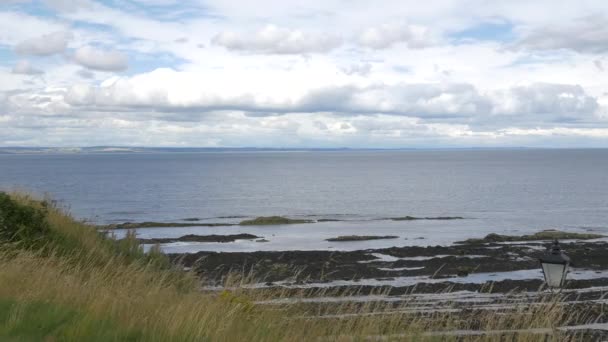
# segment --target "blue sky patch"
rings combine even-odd
[[[451,38],[456,41],[490,41],[507,42],[515,40],[514,26],[512,23],[505,21],[500,22],[483,22],[459,32],[450,35]]]

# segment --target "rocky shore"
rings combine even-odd
[[[160,238],[138,239],[138,242],[145,244],[158,244],[180,242],[233,242],[237,240],[247,240],[260,239],[261,237],[255,235],[243,233],[242,234],[224,235],[195,235],[191,234],[182,236],[177,238]]]
[[[371,293],[380,288],[385,288],[392,294],[410,293],[413,289],[424,292],[443,291],[447,289],[477,291],[491,286],[493,292],[508,292],[514,290],[536,290],[543,285],[538,258],[545,253],[552,242],[545,237],[566,237],[561,244],[563,249],[572,259],[572,268],[567,287],[572,288],[583,288],[593,286],[608,285],[608,242],[596,235],[586,234],[575,235],[549,231],[539,233],[536,240],[530,236],[502,238],[497,241],[491,236],[473,241],[465,241],[451,246],[407,247],[396,247],[345,252],[339,251],[294,251],[238,253],[201,252],[193,254],[174,254],[170,257],[198,273],[207,285],[221,285],[229,275],[249,270],[245,275],[261,286],[295,288],[330,288],[345,291],[356,287],[362,293]]]

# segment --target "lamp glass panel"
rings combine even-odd
[[[562,280],[564,279],[567,265],[563,264],[543,263],[542,266],[546,282],[549,287],[560,287],[562,284]]]

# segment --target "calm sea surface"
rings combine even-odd
[[[49,194],[79,218],[101,223],[132,221],[177,221],[187,218],[198,218],[205,222],[238,222],[244,217],[268,215],[342,219],[348,221],[268,228],[250,228],[281,236],[282,231],[289,230],[291,235],[277,247],[271,242],[266,248],[303,248],[323,237],[349,233],[399,232],[406,238],[398,244],[407,244],[417,237],[425,237],[429,243],[452,241],[464,236],[481,236],[491,232],[524,232],[550,228],[608,232],[608,150],[474,150],[470,151],[385,151],[295,152],[190,153],[119,154],[0,155],[0,190],[18,189]],[[467,220],[396,222],[381,219],[404,215],[419,216],[464,216]],[[200,228],[141,230],[142,235],[179,235],[183,233],[227,231],[223,228]],[[248,248],[246,244],[223,244],[222,249]],[[373,247],[396,242],[379,241],[364,244]],[[240,226],[229,231],[243,231]],[[354,248],[363,243],[353,243]]]

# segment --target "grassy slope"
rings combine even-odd
[[[271,309],[253,304],[255,300],[267,295],[237,289],[220,293],[202,293],[194,275],[173,269],[161,253],[154,252],[146,256],[133,238],[120,242],[104,238],[92,227],[76,221],[49,203],[14,194],[9,197],[0,193],[0,340],[30,341],[49,340],[83,341],[246,341],[359,340],[366,336],[401,334],[399,340],[422,340],[419,332],[427,330],[465,329],[473,325],[486,329],[513,329],[533,327],[549,327],[562,321],[567,315],[556,305],[524,307],[514,315],[481,315],[473,322],[464,322],[456,315],[437,313],[422,318],[418,315],[405,314],[355,316],[337,319],[308,318],[320,312],[297,305],[278,307]],[[372,313],[388,309],[386,304],[366,304],[360,307],[347,302],[332,307],[332,313]],[[536,335],[519,335],[518,340],[537,340]],[[446,340],[442,337],[426,337],[430,340]],[[280,297],[282,293],[272,293],[273,297]]]

